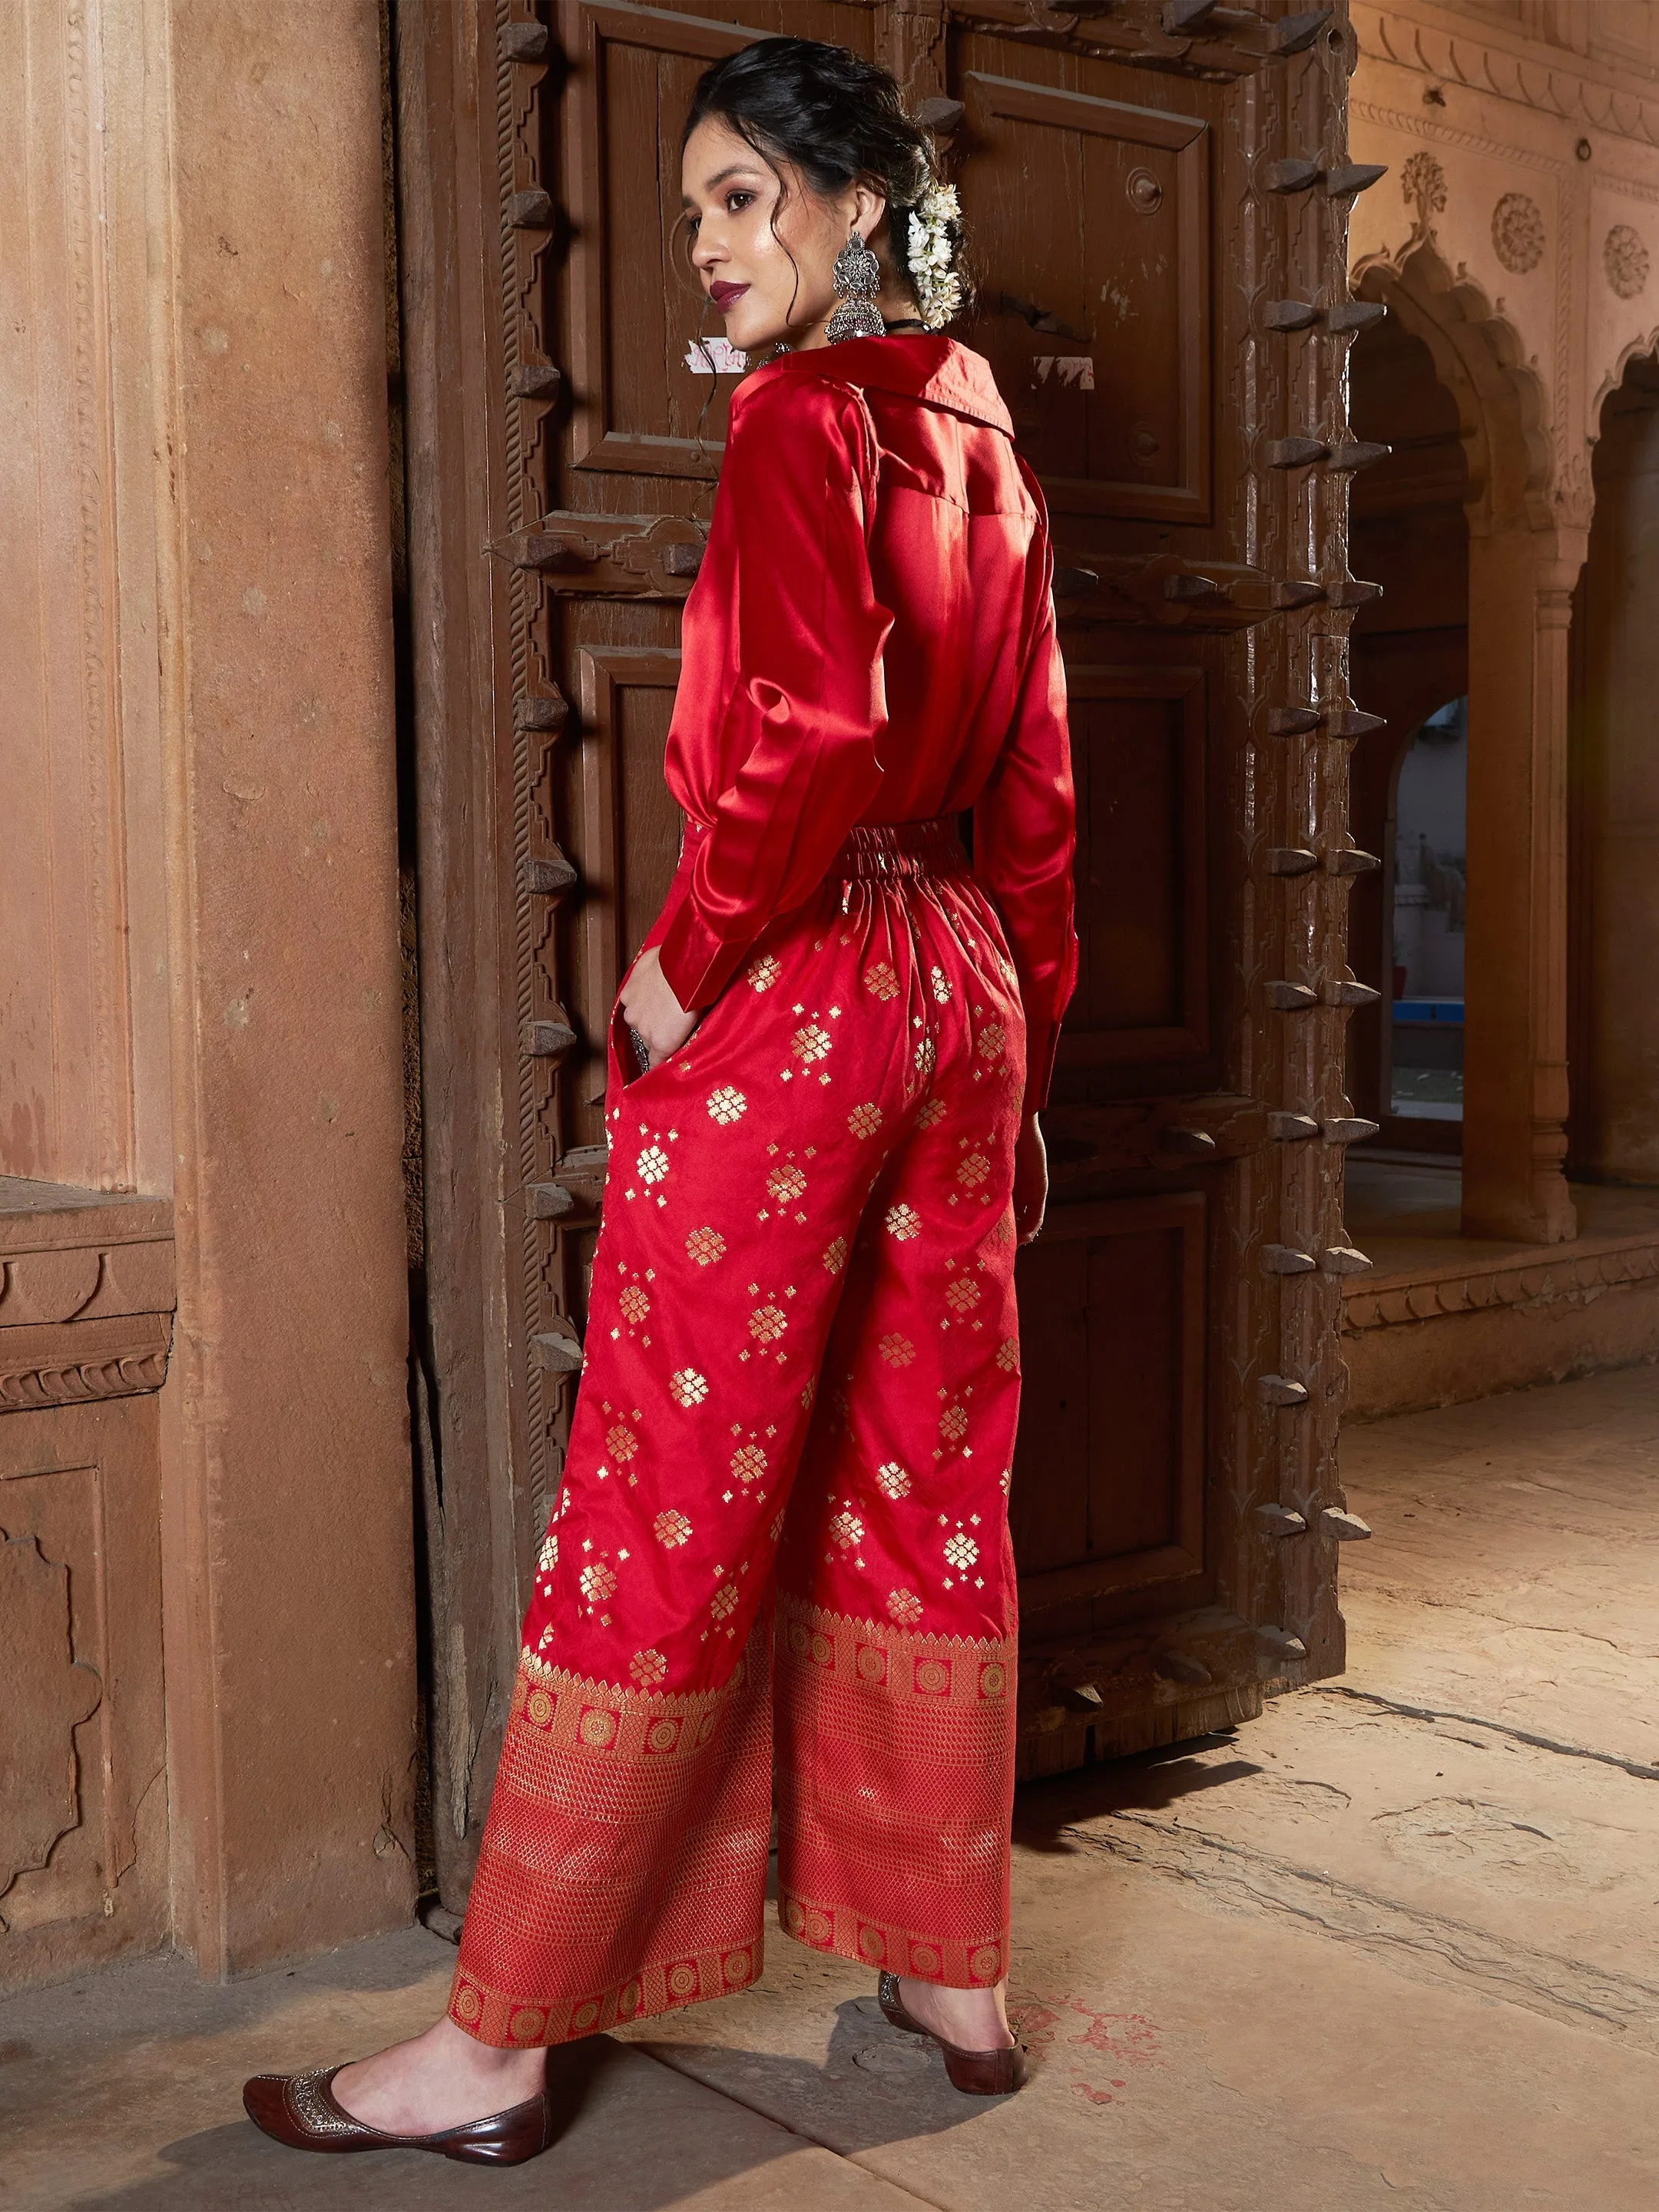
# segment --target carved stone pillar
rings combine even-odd
[[[1588,1178],[1651,1185],[1659,1182],[1659,995],[1654,989],[1654,955],[1659,945],[1659,755],[1651,741],[1654,701],[1659,697],[1659,629],[1652,620],[1655,548],[1659,545],[1659,377],[1648,363],[1634,363],[1605,409],[1594,462],[1596,510],[1577,606],[1573,641],[1574,860],[1571,900],[1571,1162]]]
[[[1467,990],[1462,1224],[1464,1234],[1546,1244],[1574,1237],[1577,1219],[1565,1181],[1568,625],[1572,587],[1586,550],[1587,532],[1573,526],[1545,530],[1475,521],[1470,565]]]
[[[161,686],[166,842],[139,848],[135,874],[164,877],[170,921],[171,1093],[179,1304],[171,1377],[161,1398],[162,1575],[174,1942],[216,1978],[408,1923],[414,1901],[414,1644],[397,893],[379,18],[371,0],[312,0],[272,11],[240,0],[167,0],[167,49],[142,70],[118,54],[105,76],[166,225],[143,233],[144,194],[116,190],[111,224],[155,345],[155,419],[140,418],[155,471],[163,601],[147,645]]]

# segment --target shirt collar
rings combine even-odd
[[[985,358],[942,333],[903,333],[842,341],[831,346],[783,354],[764,368],[775,373],[818,374],[839,382],[894,392],[972,417],[1013,437],[1012,422]]]

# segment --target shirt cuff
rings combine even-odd
[[[687,1012],[705,1009],[718,997],[747,951],[750,940],[737,942],[722,939],[707,926],[688,890],[658,945],[659,969],[682,1008]]]
[[[1045,1107],[1048,1100],[1061,1026],[1057,1019],[1028,1032],[1025,1082],[1021,1109],[1022,1118]]]

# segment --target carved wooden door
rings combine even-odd
[[[1022,1754],[1028,1772],[1195,1731],[1257,1711],[1263,1685],[1339,1669],[1334,1470],[1341,1144],[1356,1131],[1340,1086],[1345,1013],[1346,775],[1346,468],[1356,463],[1342,413],[1346,30],[1339,13],[1266,21],[1199,1],[1061,12],[1024,0],[886,6],[722,0],[721,9],[560,0],[544,23],[520,0],[459,36],[432,0],[404,0],[399,58],[422,831],[421,891],[431,1337],[426,1364],[439,1862],[447,1902],[462,1894],[494,1759],[528,1566],[561,1468],[604,1171],[605,1026],[617,981],[670,882],[679,827],[659,771],[677,668],[678,607],[696,571],[734,366],[699,340],[701,300],[672,253],[680,118],[707,61],[774,28],[836,40],[884,58],[943,134],[974,231],[981,303],[966,338],[989,356],[1052,508],[1079,795],[1079,976],[1046,1118],[1054,1187],[1048,1230],[1019,1259],[1025,1397],[1012,1509],[1023,1578]]]

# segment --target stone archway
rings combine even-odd
[[[1371,255],[1355,268],[1355,290],[1385,303],[1426,346],[1458,409],[1468,466],[1469,775],[1468,1014],[1465,1043],[1462,1226],[1468,1235],[1541,1243],[1571,1239],[1577,1225],[1565,1178],[1567,1092],[1567,639],[1572,591],[1587,544],[1587,488],[1565,495],[1552,452],[1547,393],[1515,328],[1462,266],[1451,268],[1430,235],[1416,233],[1397,256]]]
[[[1388,459],[1356,478],[1351,506],[1351,562],[1357,574],[1382,584],[1382,596],[1360,610],[1351,638],[1352,687],[1386,726],[1357,748],[1351,766],[1351,822],[1356,842],[1382,858],[1382,867],[1355,880],[1350,908],[1351,957],[1357,973],[1382,985],[1382,998],[1351,1025],[1351,1085],[1357,1110],[1379,1124],[1377,1141],[1350,1162],[1351,1188],[1374,1178],[1380,1152],[1449,1157],[1462,1150],[1462,1112],[1442,1116],[1396,1112],[1392,1074],[1398,1047],[1431,1041],[1396,1037],[1395,918],[1396,852],[1391,827],[1398,772],[1414,733],[1431,714],[1467,691],[1469,475],[1462,410],[1436,368],[1431,350],[1396,313],[1358,337],[1349,356],[1350,409],[1357,437],[1391,447]],[[1391,1185],[1383,1171],[1378,1194]]]

